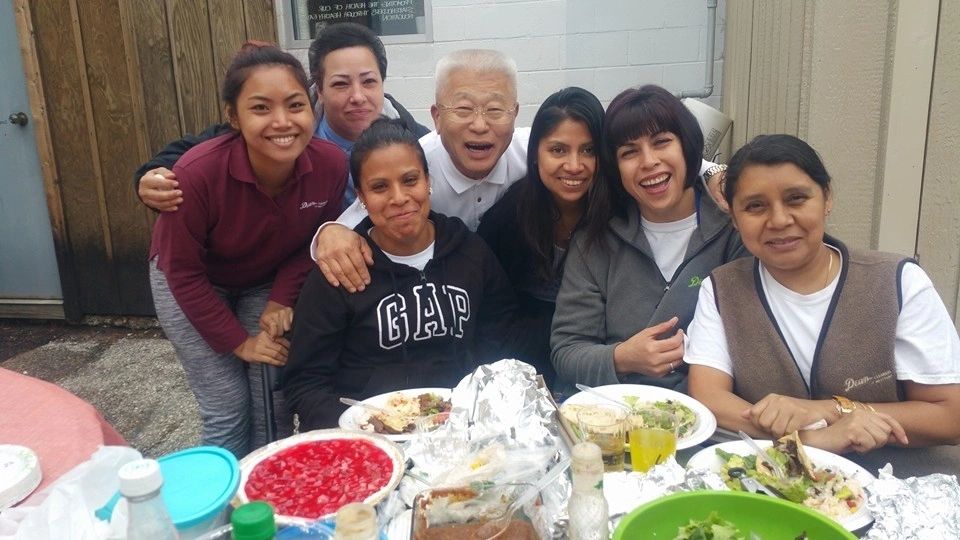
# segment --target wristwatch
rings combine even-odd
[[[716,164],[711,166],[703,173],[702,177],[705,187],[709,188],[709,182],[712,177],[718,173],[727,170],[728,166],[725,164]],[[721,178],[721,192],[723,187],[723,181]]]
[[[729,167],[725,164],[714,164],[704,171],[703,176],[704,180],[708,180],[712,177],[719,172],[724,171]]]
[[[833,399],[835,402],[837,411],[841,416],[852,413],[853,411],[857,409],[857,403],[853,401],[846,397],[838,395],[833,395]]]

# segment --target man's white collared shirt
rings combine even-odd
[[[427,160],[432,189],[431,208],[435,212],[461,218],[472,232],[476,230],[483,215],[507,190],[511,185],[525,176],[527,147],[530,132],[530,128],[516,128],[511,142],[490,173],[483,179],[475,180],[463,175],[455,166],[436,132],[432,131],[419,139]],[[368,215],[357,200],[341,214],[337,222],[352,229]]]

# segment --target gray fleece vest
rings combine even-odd
[[[829,241],[840,249],[843,259],[839,281],[827,311],[816,348],[812,366],[810,387],[806,384],[775,320],[761,286],[759,262],[754,258],[739,259],[712,272],[716,303],[723,322],[733,367],[734,393],[754,403],[770,393],[816,399],[828,399],[836,393],[863,402],[888,402],[900,400],[894,361],[894,339],[900,308],[900,272],[905,259],[901,256],[877,252],[848,250],[838,241]],[[897,291],[897,294],[877,294],[878,291]]]

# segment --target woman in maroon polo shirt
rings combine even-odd
[[[347,175],[345,156],[334,144],[313,137],[314,116],[309,102],[307,78],[298,59],[272,45],[248,43],[237,53],[224,78],[222,93],[226,115],[235,131],[197,145],[179,160],[175,169],[185,199],[178,212],[160,214],[154,228],[150,252],[151,283],[158,319],[176,350],[198,402],[203,425],[201,442],[227,448],[240,457],[265,442],[262,410],[250,403],[260,403],[260,363],[281,366],[286,362],[289,343],[282,337],[292,322],[292,307],[312,263],[306,247],[319,223],[336,219],[342,201]]]

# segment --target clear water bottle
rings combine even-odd
[[[351,503],[342,507],[336,514],[336,525],[334,533],[334,540],[376,540],[380,538],[378,529],[376,512],[373,506],[363,503]]]
[[[581,442],[574,446],[571,460],[572,482],[572,492],[568,504],[568,513],[569,521],[568,536],[570,540],[607,540],[610,536],[608,506],[603,494],[603,478],[604,468],[600,447],[590,442]]]
[[[268,503],[261,501],[255,501],[240,506],[231,514],[232,540],[274,540],[277,529],[275,521],[274,508]]]
[[[178,540],[178,534],[167,510],[161,495],[163,480],[159,464],[155,459],[142,459],[126,463],[118,472],[121,494],[128,500],[128,515],[127,540]]]

